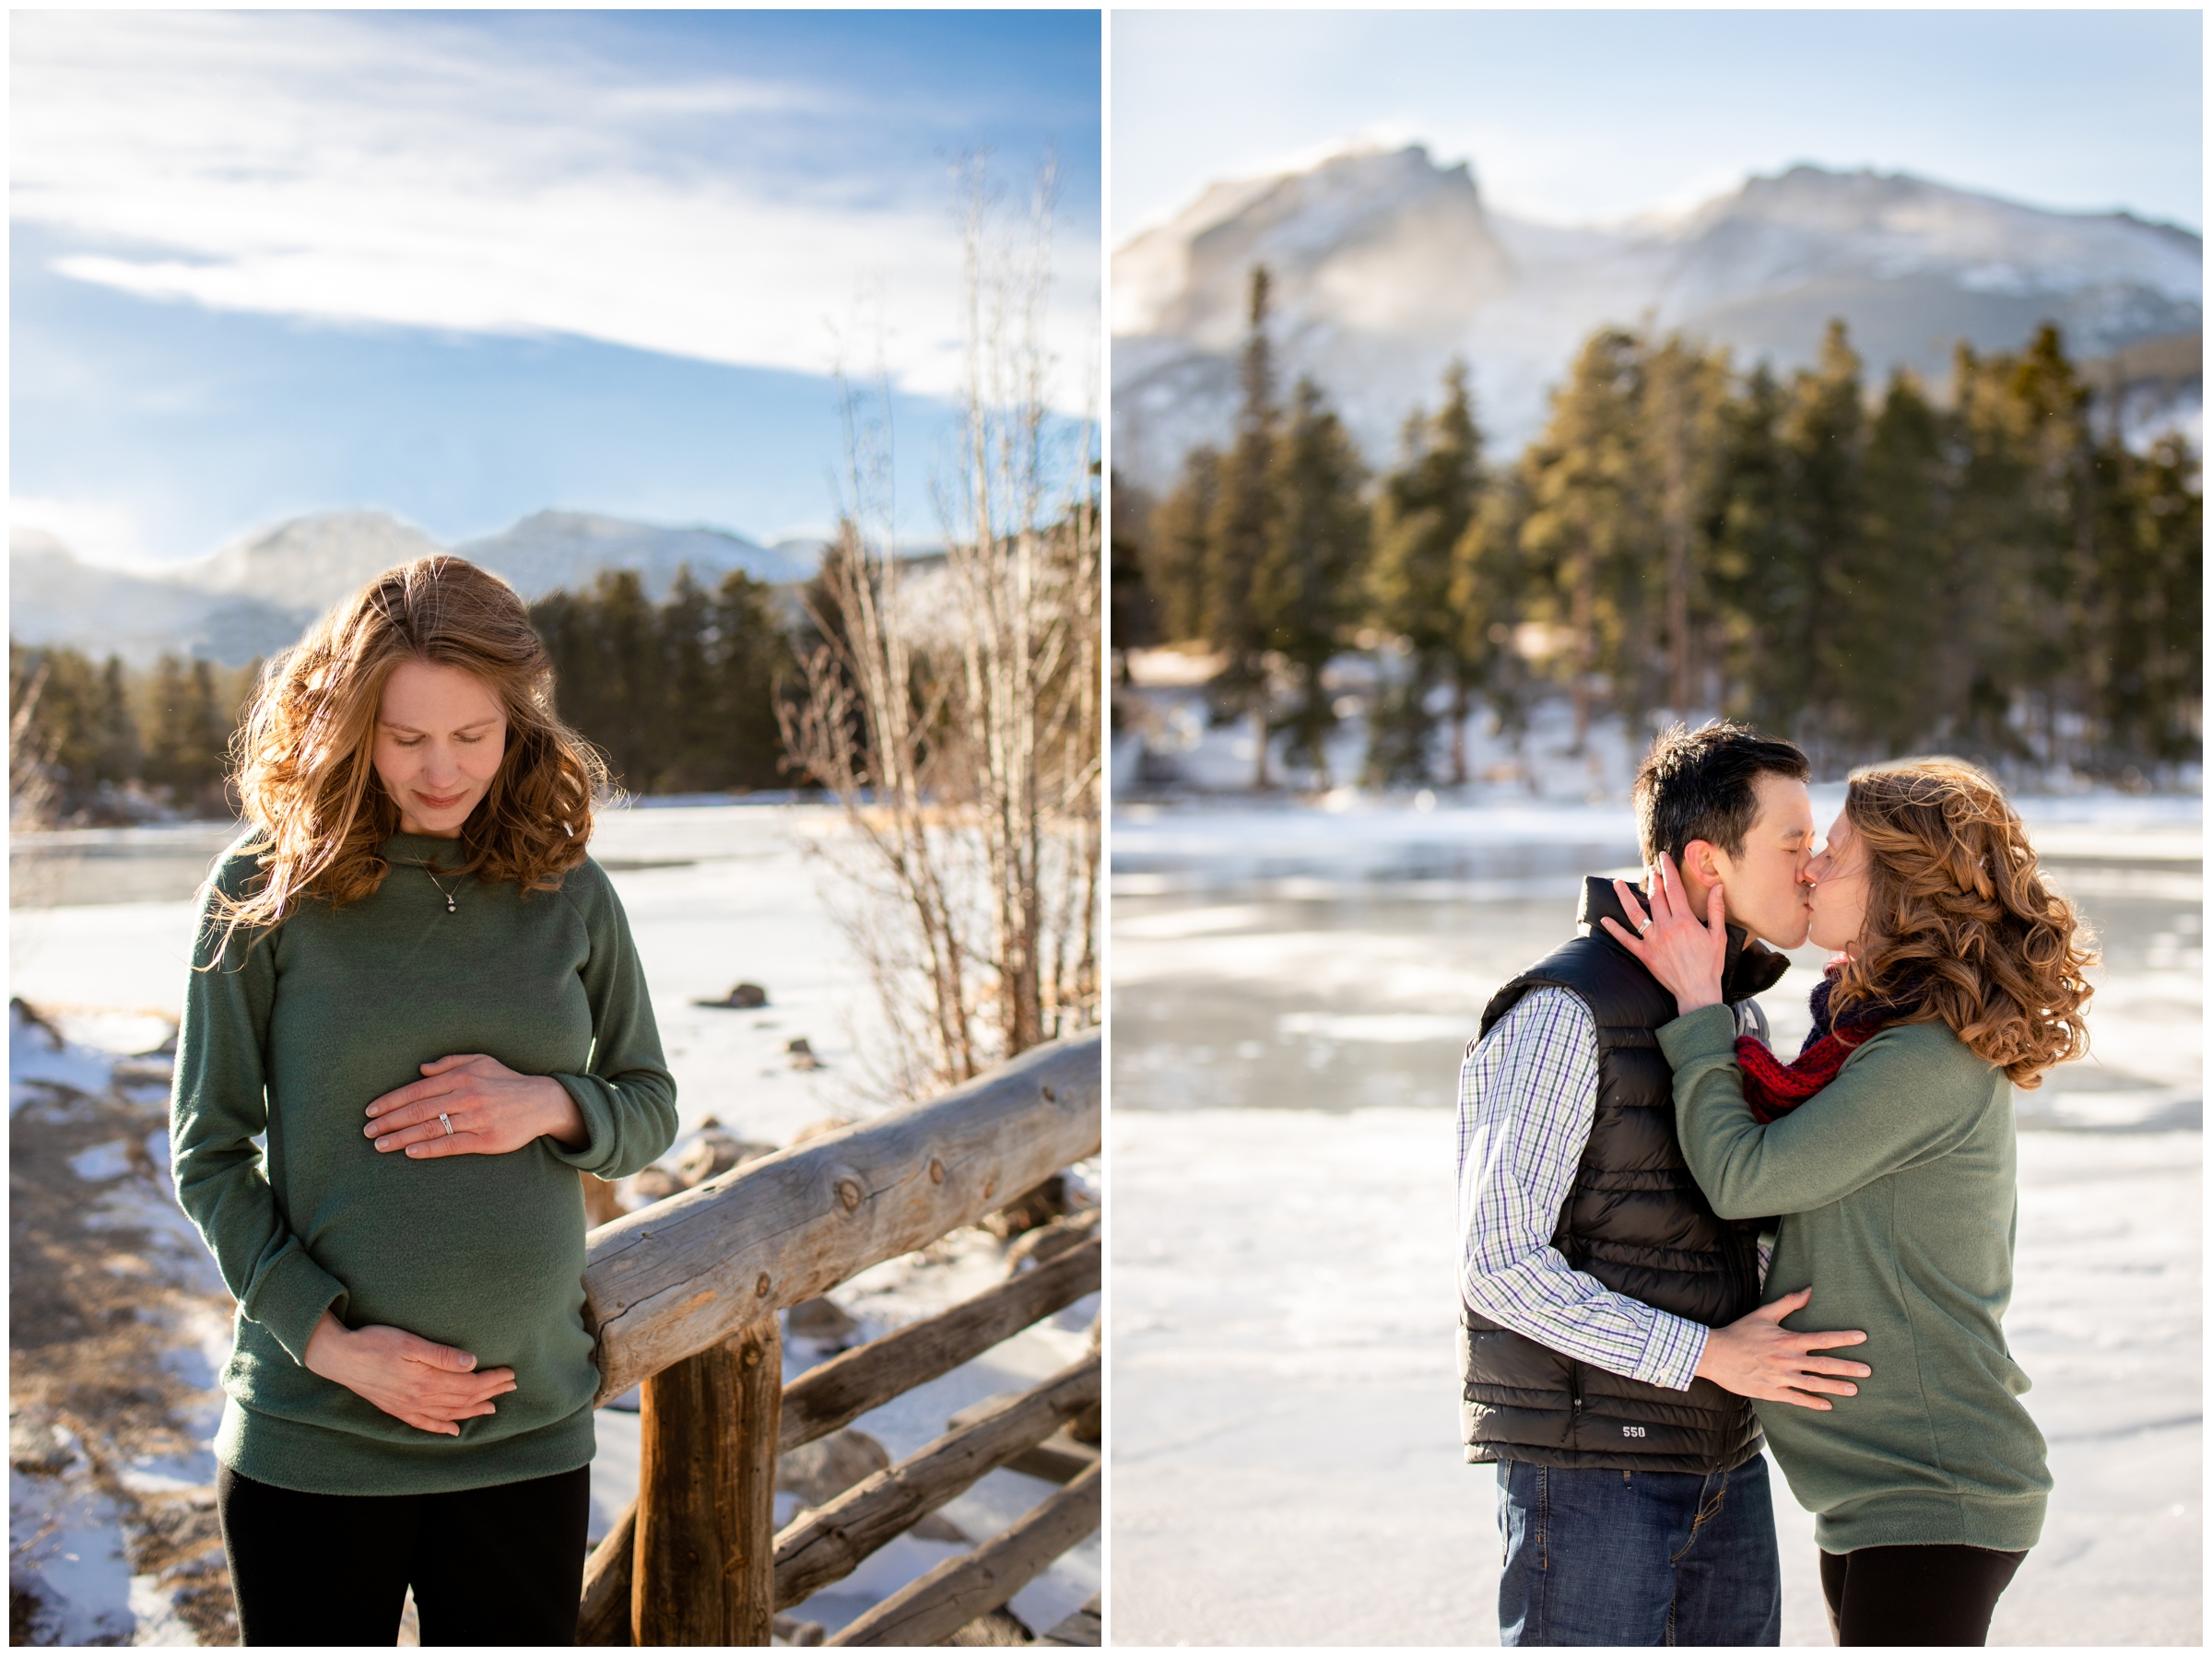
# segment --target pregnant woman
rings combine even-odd
[[[240,738],[236,777],[250,829],[222,858],[207,888],[178,1049],[171,1128],[176,1189],[239,1303],[217,1450],[218,1507],[244,1643],[393,1644],[411,1585],[424,1643],[572,1644],[584,1553],[597,1375],[582,1314],[585,1224],[579,1169],[611,1179],[644,1167],[674,1139],[674,1092],[625,916],[605,872],[585,855],[599,771],[590,750],[554,717],[549,663],[514,592],[465,560],[434,557],[389,571],[326,616],[265,677]]]
[[[1718,893],[1708,928],[1691,913],[1671,863],[1658,871],[1649,920],[1627,887],[1616,886],[1641,938],[1606,925],[1677,997],[1680,1016],[1657,1033],[1673,1070],[1680,1134],[1688,1167],[1723,1218],[1783,1214],[1763,1297],[1770,1303],[1809,1286],[1813,1300],[1783,1323],[1864,1329],[1872,1379],[1804,1408],[1757,1403],[1760,1424],[1799,1503],[1815,1513],[1821,1581],[1838,1644],[1982,1645],[1997,1599],[2039,1536],[2050,1484],[2043,1439],[2018,1398],[2030,1382],[2010,1357],[1999,1321],[2010,1298],[2017,1200],[2011,1087],[2038,1086],[2042,1070],[2084,1052],[2091,945],[2071,904],[2044,883],[2021,821],[1992,781],[1958,761],[1930,758],[1855,771],[1824,851],[1811,862],[1813,943],[1841,952],[1813,995],[1814,1030],[1789,1066],[1737,1031],[1721,996]]]

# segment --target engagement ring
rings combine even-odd
[[[449,1136],[453,1134],[453,1130],[449,1115],[445,1112],[440,1112],[438,1117],[444,1128],[445,1134]]]

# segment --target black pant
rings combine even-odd
[[[2027,1555],[1959,1544],[1878,1545],[1844,1554],[1820,1553],[1820,1579],[1836,1644],[1842,1646],[1979,1646],[1986,1644],[1988,1626],[1995,1604]]]
[[[413,1586],[422,1645],[573,1645],[580,1600],[590,1500],[589,1466],[550,1476],[449,1493],[406,1496],[339,1496],[302,1493],[259,1483],[222,1467],[218,1479],[218,1511],[244,1645],[394,1645],[396,1641],[406,1590]]]

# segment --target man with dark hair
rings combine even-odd
[[[1757,1222],[1717,1219],[1687,1169],[1676,1132],[1671,1072],[1653,1032],[1677,1016],[1676,1000],[1598,922],[1629,922],[1608,880],[1586,879],[1574,937],[1497,992],[1463,1063],[1459,1098],[1463,1420],[1468,1462],[1497,1462],[1506,1561],[1500,1591],[1503,1644],[1778,1644],[1780,1570],[1754,1397],[1824,1409],[1868,1368],[1813,1352],[1862,1340],[1861,1333],[1794,1333],[1780,1326],[1811,1291],[1759,1307],[1764,1256]],[[1806,937],[1810,913],[1806,873],[1815,836],[1803,753],[1735,723],[1665,732],[1639,771],[1634,794],[1646,873],[1669,857],[1697,910],[1721,891],[1728,924],[1724,991],[1744,1032],[1765,1035],[1766,1021],[1751,996],[1777,981]]]

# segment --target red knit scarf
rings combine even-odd
[[[1885,1026],[1912,1010],[1911,1000],[1862,1004],[1830,1025],[1830,996],[1843,967],[1841,956],[1828,965],[1822,981],[1809,998],[1815,1022],[1796,1060],[1785,1064],[1757,1037],[1740,1036],[1735,1043],[1748,1108],[1760,1124],[1771,1123],[1833,1081],[1852,1051]]]

